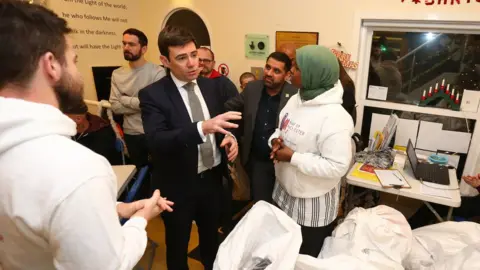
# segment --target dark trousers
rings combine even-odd
[[[125,134],[124,136],[126,145],[129,153],[130,158],[133,164],[138,168],[148,165],[148,159],[149,153],[147,148],[145,135],[131,135]]]
[[[184,270],[188,269],[187,258],[192,222],[195,219],[198,228],[200,247],[200,254],[202,263],[207,270],[213,268],[213,264],[218,250],[218,231],[221,209],[221,201],[222,187],[220,166],[198,175],[197,178],[192,180],[192,186],[188,188],[187,194],[185,199],[179,201],[175,201],[174,211],[170,213],[164,213],[163,218],[165,226],[165,232],[167,251],[167,268],[171,270]]]
[[[263,200],[270,203],[273,201],[272,196],[275,180],[275,171],[273,161],[265,159],[260,159],[251,154],[247,163],[246,167],[246,171],[249,177],[250,181],[251,197],[254,202],[258,201]]]
[[[478,216],[480,216],[480,195],[473,197],[461,197],[461,206],[458,208],[454,208],[453,212],[453,216],[456,216],[468,219]],[[436,217],[424,203],[417,211],[413,216],[408,219],[408,221],[412,229],[415,229],[421,227],[426,226],[430,224],[432,220],[436,220]],[[431,205],[437,212],[440,216],[445,217],[448,213],[449,207],[432,203]]]
[[[324,227],[311,227],[301,226],[302,239],[302,243],[300,249],[300,254],[309,255],[315,258],[317,258],[323,246],[324,241],[326,237],[331,236],[334,228],[335,221],[330,224]]]
[[[228,177],[222,177],[222,185],[223,185],[221,206],[221,221],[220,225],[225,236],[227,236],[233,228],[231,227],[233,226],[232,221],[232,203],[233,199],[232,197],[233,187],[233,183],[232,179],[229,175]]]

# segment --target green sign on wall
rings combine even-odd
[[[269,53],[269,35],[248,34],[246,35],[245,36],[245,54],[246,58],[253,59],[266,59]]]

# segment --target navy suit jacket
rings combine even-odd
[[[197,122],[192,122],[178,89],[170,75],[168,75],[143,89],[139,92],[140,106],[142,114],[143,125],[146,137],[147,145],[153,161],[153,188],[160,190],[163,197],[167,197],[173,201],[185,198],[191,191],[192,181],[197,181],[198,155],[198,145],[203,143],[197,128]],[[225,112],[220,95],[221,90],[213,80],[200,77],[197,82],[209,111],[211,118]],[[225,152],[223,148],[219,150],[223,156],[221,164],[224,175],[229,178]],[[224,134],[215,133],[216,146],[219,147]]]

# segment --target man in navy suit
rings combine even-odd
[[[168,70],[167,76],[140,91],[139,95],[142,118],[148,146],[153,162],[153,186],[159,188],[163,196],[175,202],[175,211],[170,214],[163,215],[166,230],[167,262],[168,269],[180,270],[188,269],[187,256],[192,220],[196,221],[199,233],[201,259],[205,269],[212,269],[218,247],[218,230],[221,212],[222,174],[228,173],[226,160],[232,161],[237,157],[238,147],[236,139],[227,129],[237,128],[236,124],[228,122],[241,119],[241,112],[224,112],[222,101],[219,97],[222,90],[210,79],[199,77],[198,47],[192,34],[186,29],[168,26],[159,33],[158,44],[161,54],[161,61]]]

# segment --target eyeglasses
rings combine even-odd
[[[209,59],[205,59],[199,58],[199,62],[202,62],[208,64],[212,62],[213,61]]]

